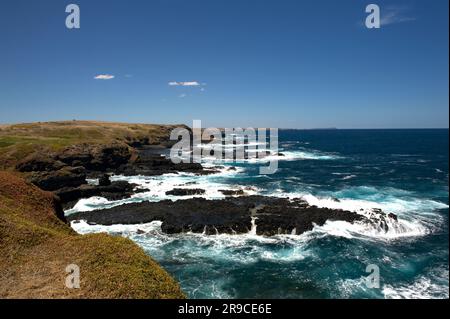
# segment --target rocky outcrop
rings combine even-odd
[[[116,181],[111,183],[108,185],[103,186],[101,185],[82,185],[78,187],[67,187],[59,189],[55,193],[60,199],[65,209],[71,208],[80,199],[85,198],[89,198],[95,196],[102,197],[112,201],[127,198],[134,194],[144,190],[139,189],[135,190],[137,185],[128,183],[127,181]]]
[[[66,187],[77,187],[81,185],[86,183],[86,172],[84,167],[77,167],[63,166],[61,169],[53,171],[39,171],[33,172],[28,175],[28,180],[37,186],[44,190],[50,191],[54,191]]]
[[[203,189],[194,188],[194,189],[179,188],[175,188],[171,190],[166,192],[165,194],[167,195],[180,196],[186,196],[201,195],[205,193],[205,190]]]
[[[63,194],[63,201],[69,188],[77,188],[86,183],[86,177],[99,177],[99,186],[109,186],[110,182],[107,173],[121,174],[128,176],[141,175],[152,176],[170,173],[187,172],[201,175],[215,173],[216,169],[204,169],[200,163],[185,163],[175,164],[169,159],[157,154],[146,154],[123,143],[112,143],[103,145],[83,143],[71,146],[58,153],[34,153],[19,162],[16,166],[17,170],[26,174],[27,179],[44,190],[53,191],[61,190],[58,194]],[[119,192],[86,186],[76,190],[71,189],[68,196],[72,198],[82,198],[91,193],[95,195],[105,193],[107,198],[111,197],[109,193],[119,194]],[[125,188],[122,198],[129,197],[129,191]]]
[[[116,168],[128,162],[131,157],[131,152],[128,146],[119,143],[115,144],[102,145],[88,144],[80,144],[69,147],[58,153],[47,153],[43,154],[37,153],[33,153],[21,161],[16,165],[16,169],[21,172],[27,173],[28,180],[44,190],[54,191],[62,188],[73,187],[77,187],[86,183],[87,174],[91,171],[103,171]]]
[[[313,229],[314,225],[322,226],[327,221],[344,221],[351,222],[364,220],[364,217],[353,212],[347,211],[324,208],[320,208],[313,206],[308,206],[302,203],[298,206],[286,205],[283,203],[278,203],[274,205],[267,205],[258,210],[255,216],[257,218],[256,223],[258,226],[257,233],[262,235],[289,234],[297,235]]]
[[[245,195],[245,194],[244,190],[240,189],[238,190],[219,190],[223,195],[228,196],[241,196]]]
[[[211,174],[218,171],[214,169],[205,169],[200,163],[183,163],[175,164],[170,159],[157,154],[138,154],[135,159],[135,160],[119,167],[113,171],[117,174],[121,174],[127,176],[143,175],[148,176],[162,175],[162,174],[183,172],[201,175]]]
[[[103,174],[99,179],[99,186],[107,186],[111,185],[110,176],[107,174]]]
[[[55,155],[50,153],[49,154],[33,153],[20,161],[16,166],[16,170],[22,172],[45,171],[56,171],[68,165],[60,161],[56,160]]]
[[[64,150],[64,151],[57,155],[58,160],[70,166],[84,166],[87,170],[104,171],[111,169],[118,168],[120,165],[127,164],[132,155],[130,148],[126,145],[121,143],[101,144],[100,145],[83,143],[81,144],[74,145]]]
[[[71,221],[84,220],[93,223],[105,225],[122,224],[133,224],[146,223],[157,220],[162,221],[162,230],[167,233],[177,233],[190,231],[198,233],[214,234],[219,233],[246,233],[250,231],[253,218],[256,224],[256,234],[270,236],[278,234],[301,234],[311,229],[316,225],[322,225],[328,220],[340,220],[352,223],[356,221],[371,222],[363,216],[353,212],[309,206],[306,202],[300,199],[292,200],[280,198],[257,196],[249,196],[218,200],[208,200],[201,198],[196,198],[187,200],[133,203],[119,206],[106,210],[78,213],[66,217]]]

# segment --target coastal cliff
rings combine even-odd
[[[170,140],[170,133],[174,127],[188,127],[183,125],[132,124],[90,121],[78,121],[43,122],[7,125],[0,126],[0,170],[13,170],[26,158],[43,160],[47,165],[39,166],[24,166],[21,170],[32,171],[36,168],[57,168],[64,164],[72,166],[84,166],[88,169],[100,169],[115,168],[130,160],[135,160],[135,148],[144,146],[161,147],[168,147],[174,142]]]
[[[176,281],[140,248],[130,240],[105,234],[77,235],[64,221],[64,214],[57,198],[51,192],[45,192],[26,182],[15,174],[0,171],[0,267],[2,271],[0,278],[0,298],[184,298],[184,295]],[[65,286],[66,267],[72,263],[80,267],[80,289],[70,289]]]
[[[97,178],[106,174],[143,175],[158,175],[175,171],[202,172],[202,167],[198,164],[184,164],[175,166],[169,159],[162,158],[159,154],[154,154],[145,158],[139,155],[138,149],[146,148],[153,149],[165,149],[174,143],[170,138],[170,133],[174,127],[187,127],[183,125],[176,125],[132,124],[85,121],[66,121],[64,122],[52,122],[9,125],[0,127],[0,170],[12,171],[17,172],[28,181],[34,184],[43,190],[55,192],[64,201],[67,193],[72,202],[86,195],[94,196],[100,193],[129,193],[131,186],[122,184],[113,185],[106,190],[102,189],[92,190],[87,188],[87,178]]]

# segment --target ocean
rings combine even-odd
[[[168,190],[189,185],[205,189],[205,198],[223,198],[222,189],[245,189],[246,193],[295,198],[300,197],[317,206],[347,209],[366,215],[373,207],[398,216],[398,223],[391,224],[388,231],[367,226],[337,221],[329,222],[301,235],[258,236],[252,231],[244,235],[208,235],[188,233],[172,235],[162,234],[159,221],[141,225],[123,225],[103,226],[84,223],[71,224],[79,233],[106,232],[131,238],[178,280],[182,288],[189,298],[449,298],[449,219],[449,134],[448,129],[437,130],[279,130],[280,159],[278,171],[272,175],[259,175],[259,167],[264,164],[255,160],[242,163],[221,163],[225,166],[219,173],[207,176],[196,176],[185,173],[150,177],[140,176],[114,176],[111,180],[126,180],[150,189],[131,198],[112,202],[96,197],[82,200],[67,213],[105,208],[131,202],[171,199],[177,200],[181,197],[164,195]],[[379,270],[379,287],[367,286],[368,265],[375,265]],[[145,230],[143,235],[138,229]]]

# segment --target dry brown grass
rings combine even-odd
[[[167,273],[140,248],[130,240],[117,237],[112,237],[106,234],[78,235],[67,225],[55,216],[59,206],[53,194],[41,191],[15,175],[0,171],[0,298],[183,298],[184,295],[179,286]],[[77,264],[81,271],[81,289],[70,289],[65,286],[66,266],[70,264]]]

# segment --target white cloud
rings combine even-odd
[[[94,77],[94,79],[99,80],[110,80],[115,78],[115,76],[114,75],[106,74],[99,74]]]
[[[180,93],[179,98],[184,98],[188,95],[185,94],[181,94]]]
[[[407,12],[409,9],[408,7],[400,6],[390,6],[383,8],[382,6],[380,14],[381,16],[380,24],[383,25],[387,25],[399,23],[412,21],[416,20],[415,18],[408,15]]]
[[[170,86],[200,86],[203,85],[198,82],[196,81],[183,82],[172,81],[167,84]]]

